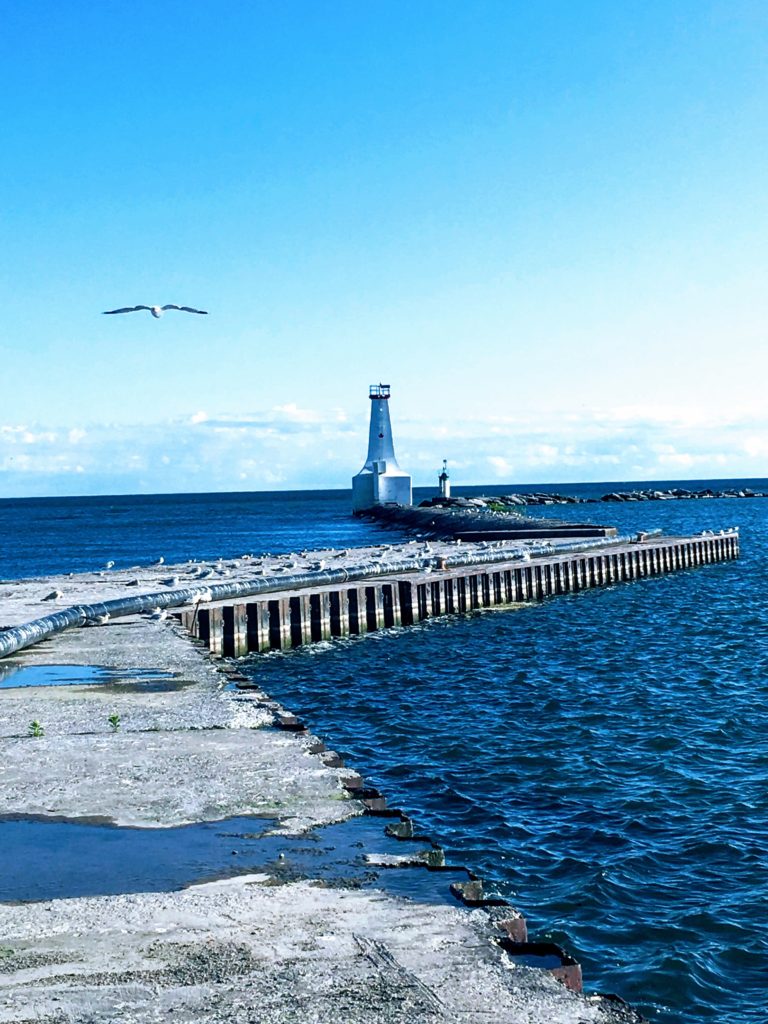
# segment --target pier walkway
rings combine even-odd
[[[738,529],[678,538],[641,534],[629,537],[480,542],[461,546],[460,542],[411,543],[348,551],[312,553],[278,558],[245,556],[206,570],[205,583],[199,565],[153,567],[130,579],[102,572],[79,577],[10,583],[6,589],[0,626],[0,659],[64,630],[142,613],[161,614],[171,608],[194,634],[207,641],[214,653],[239,657],[251,651],[277,649],[399,625],[409,625],[430,617],[523,602],[739,557]],[[23,616],[44,601],[52,601],[52,611],[35,619]],[[42,596],[43,586],[63,585]]]
[[[296,578],[279,592],[246,600],[199,602],[178,612],[181,622],[217,656],[238,657],[254,652],[283,649],[399,626],[409,626],[430,618],[528,602],[616,583],[660,575],[739,557],[739,532],[729,532],[681,538],[655,536],[594,542],[589,546],[572,542],[524,548],[524,555],[503,548],[483,549],[471,556],[441,555],[422,559],[420,564],[407,563],[382,575],[319,582]]]

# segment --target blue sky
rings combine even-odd
[[[472,2],[212,2],[152,0],[21,4],[0,0],[1,252],[0,496],[347,485],[365,458],[369,382],[390,381],[397,456],[419,484],[433,481],[445,456],[458,483],[768,475],[766,312],[768,103],[768,7],[752,0]],[[105,308],[156,301],[200,305],[210,316],[100,316]]]

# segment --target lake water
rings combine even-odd
[[[623,532],[660,527],[670,534],[739,525],[743,557],[733,562],[561,597],[537,606],[445,620],[283,654],[255,656],[245,662],[247,674],[303,718],[371,782],[446,848],[450,861],[468,865],[527,916],[533,938],[561,943],[582,963],[587,988],[618,993],[659,1023],[716,1021],[720,1024],[764,1023],[768,962],[768,499],[716,500],[547,507],[534,513],[614,524]],[[348,516],[349,494],[344,491],[0,501],[0,578],[98,569],[111,559],[122,567],[153,562],[162,554],[167,562],[398,539]],[[615,484],[551,487],[570,494],[600,494],[623,486]],[[461,493],[504,493],[509,487],[464,489]],[[753,479],[742,484],[763,490],[768,482]]]

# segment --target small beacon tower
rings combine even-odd
[[[370,385],[369,394],[371,408],[368,451],[366,463],[352,481],[353,491],[352,500],[353,512],[358,512],[380,505],[412,505],[411,476],[400,469],[395,456],[389,410],[390,384]]]
[[[443,459],[443,469],[438,478],[439,484],[440,496],[444,498],[449,498],[450,496],[451,488],[449,475],[447,469],[447,460]]]

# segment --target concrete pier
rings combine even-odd
[[[184,607],[176,613],[184,627],[205,643],[214,656],[239,657],[255,652],[290,649],[336,637],[353,636],[396,626],[409,626],[430,618],[543,600],[554,596],[657,576],[739,557],[739,533],[733,531],[689,537],[645,537],[581,551],[568,549],[521,560],[519,553],[510,552],[508,560],[485,564],[450,566],[445,558],[426,559],[420,569],[411,569],[364,581],[317,584],[307,576],[306,585],[281,592],[266,594],[247,602],[220,602]]]
[[[540,1024],[640,1024],[641,1017],[614,997],[581,994],[581,968],[568,953],[551,943],[530,941],[523,916],[502,900],[485,897],[481,880],[465,869],[447,866],[441,850],[324,744],[226,659],[420,622],[430,618],[519,604],[726,561],[739,556],[738,531],[716,534],[516,545],[407,544],[356,550],[233,560],[229,565],[156,567],[125,572],[7,582],[0,633],[0,674],[7,680],[31,665],[109,666],[121,671],[121,683],[100,686],[11,686],[0,693],[0,802],[3,815],[55,822],[86,820],[152,830],[248,815],[273,820],[277,835],[340,827],[363,814],[381,816],[392,839],[406,841],[404,855],[366,853],[366,870],[421,867],[450,883],[450,891],[463,907],[434,904],[282,874],[281,865],[176,891],[44,899],[43,903],[0,904],[5,959],[0,986],[0,1024],[35,1019],[106,1023],[127,1015],[138,1022],[155,1020],[158,1006],[195,1024],[237,1024],[256,1013],[265,1024],[289,1024],[311,1018],[360,1024],[516,1020]],[[142,682],[148,668],[169,677],[158,691]],[[425,850],[407,849],[408,841],[426,844]]]
[[[0,902],[0,1024],[40,1021],[103,1024],[128,1020],[141,1024],[172,1017],[194,1024],[295,1024],[308,1020],[366,1024],[480,1024],[494,1018],[544,1024],[641,1024],[639,1016],[614,998],[582,994],[579,966],[557,946],[543,965],[534,966],[540,944],[528,942],[524,917],[503,901],[485,898],[481,881],[465,869],[447,866],[442,849],[415,832],[414,825],[278,704],[255,688],[233,690],[228,683],[245,677],[191,643],[175,621],[131,616],[95,628],[64,631],[2,664],[7,677],[36,665],[101,665],[120,670],[121,680],[108,685],[20,686],[0,690],[0,814],[6,827],[18,818],[56,829],[77,824],[128,826],[131,835],[201,822],[220,821],[233,848],[233,867],[180,890],[121,893],[17,900],[5,890]],[[362,887],[348,885],[313,860],[307,876],[291,867],[295,838],[313,831],[297,848],[330,846],[354,870],[381,880]],[[283,837],[285,853],[243,873],[240,863],[248,845],[272,836]],[[393,875],[412,876],[417,891],[445,887],[445,900],[405,899],[387,886]],[[247,611],[230,606],[202,620],[217,623],[213,633],[235,632]],[[166,689],[144,688],[140,672],[154,667],[177,680]],[[374,830],[339,832],[365,815],[382,819]],[[315,636],[323,631],[323,602],[307,601],[315,611]],[[27,724],[38,717],[45,725],[44,735],[29,736]],[[388,835],[392,852],[378,852]]]

